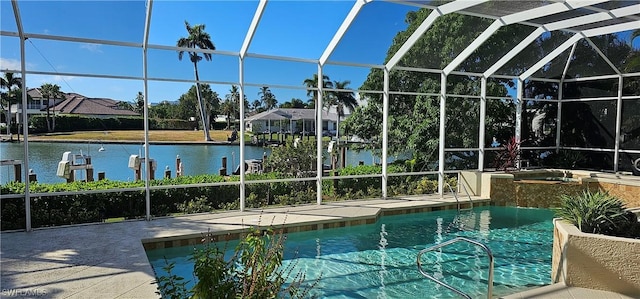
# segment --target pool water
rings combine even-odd
[[[550,284],[553,231],[553,211],[542,209],[503,207],[479,207],[469,211],[444,210],[435,212],[381,217],[375,224],[287,234],[284,265],[295,263],[295,269],[306,273],[306,282],[313,283],[322,275],[312,293],[315,297],[326,298],[460,298],[456,294],[421,275],[416,266],[416,257],[419,251],[459,236],[466,237],[484,243],[492,250],[494,257],[494,296],[504,296],[531,288]],[[486,298],[488,273],[488,259],[486,253],[480,248],[464,242],[459,242],[423,255],[422,262],[426,272],[476,298]],[[187,246],[147,251],[147,255],[157,275],[166,275],[162,268],[165,264],[165,259],[177,262],[173,272],[193,282],[193,264],[188,259],[194,248]],[[230,249],[236,244],[229,244]]]

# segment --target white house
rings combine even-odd
[[[276,108],[271,110],[262,112],[249,117],[245,119],[245,130],[256,133],[265,132],[280,132],[295,133],[306,132],[310,134],[315,134],[315,110],[303,108]],[[334,133],[337,129],[338,114],[322,110],[322,127],[323,131]]]

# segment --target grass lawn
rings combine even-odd
[[[140,130],[119,130],[117,131],[88,131],[66,132],[53,133],[33,134],[29,136],[29,140],[39,141],[53,140],[51,141],[65,140],[74,141],[78,140],[85,141],[91,140],[96,141],[110,141],[114,142],[123,141],[135,141],[144,142],[144,131]],[[173,141],[188,142],[204,142],[204,135],[203,131],[182,130],[151,130],[149,133],[149,140],[152,142],[169,142]],[[232,130],[211,130],[210,135],[213,141],[223,142],[227,140],[228,136],[231,135]],[[245,142],[251,143],[251,134],[245,134]],[[291,135],[286,140],[292,140]],[[328,141],[328,136],[322,139]],[[311,140],[315,139],[313,136]]]
[[[29,135],[29,140],[85,140],[108,141],[144,141],[144,131],[140,130],[127,130],[121,131],[85,131],[39,134]],[[203,131],[182,130],[153,130],[149,132],[149,141],[181,141],[204,142],[204,135]],[[223,130],[211,130],[210,134],[213,141],[227,141],[227,137],[231,134],[231,131]]]

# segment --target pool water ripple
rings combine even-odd
[[[284,266],[294,262],[296,269],[306,272],[306,282],[311,283],[321,277],[312,293],[321,298],[459,298],[456,294],[421,276],[416,266],[416,256],[420,250],[459,236],[470,238],[487,244],[494,254],[494,296],[501,296],[548,284],[550,280],[553,227],[552,222],[553,214],[550,210],[503,207],[483,207],[459,214],[455,211],[447,211],[383,217],[374,224],[289,234],[286,241]],[[479,248],[466,243],[460,242],[426,254],[422,258],[425,271],[460,289],[474,298],[486,297],[488,274],[488,259],[485,252]],[[192,281],[193,265],[187,259],[192,249],[180,247],[148,251],[149,259],[158,275],[163,275],[164,255],[170,261],[177,261],[175,272]]]

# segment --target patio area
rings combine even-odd
[[[2,289],[8,292],[14,290],[30,297],[67,298],[157,298],[154,274],[145,254],[145,247],[169,244],[181,245],[180,240],[193,239],[208,231],[221,234],[241,232],[246,224],[257,224],[260,216],[262,225],[267,226],[271,223],[275,226],[285,223],[289,231],[294,231],[293,227],[309,227],[315,224],[324,224],[342,222],[346,225],[363,224],[385,214],[427,211],[434,207],[457,208],[453,197],[425,196],[383,200],[352,201],[289,207],[195,215],[157,219],[150,221],[134,221],[105,224],[96,224],[40,229],[29,232],[1,233],[2,260],[1,281]],[[473,196],[474,205],[488,204],[488,200]]]

